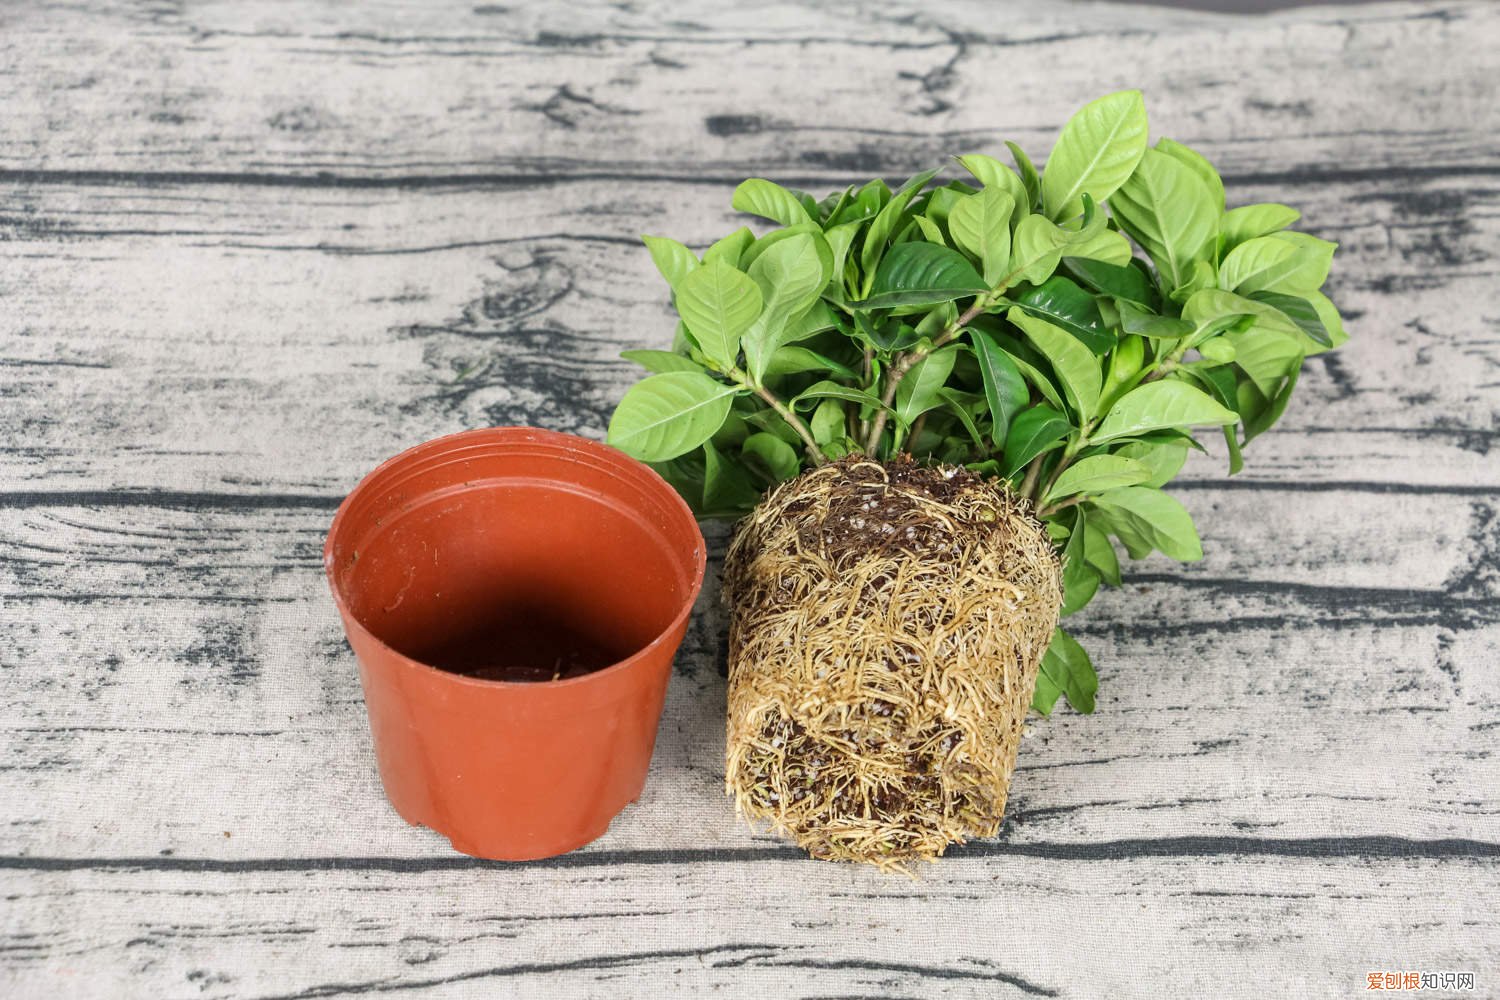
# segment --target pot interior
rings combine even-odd
[[[406,656],[440,669],[493,680],[547,681],[581,676],[625,659],[664,633],[692,597],[693,579],[679,551],[646,516],[605,499],[599,492],[532,479],[469,482],[409,501],[368,526],[356,546],[341,554],[336,580],[351,613],[373,635]]]

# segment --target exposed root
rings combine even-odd
[[[724,599],[731,612],[726,787],[742,814],[785,832],[816,858],[870,862],[888,868],[940,855],[948,845],[998,831],[1025,715],[1031,702],[1038,666],[1056,625],[1062,596],[1059,562],[1043,526],[1003,483],[982,480],[963,469],[923,467],[905,458],[883,464],[856,456],[813,470],[778,487],[737,527],[724,564]]]

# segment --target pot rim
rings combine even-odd
[[[654,469],[610,445],[577,435],[522,425],[504,425],[459,431],[420,442],[388,458],[364,475],[342,500],[328,529],[323,550],[325,575],[336,606],[347,629],[356,630],[388,652],[405,667],[438,675],[443,681],[490,691],[555,691],[571,686],[582,687],[628,669],[675,634],[692,613],[706,576],[707,546],[696,518],[682,497]],[[578,677],[545,681],[510,681],[475,677],[442,669],[402,653],[370,630],[353,614],[335,579],[333,544],[354,501],[373,481],[423,452],[439,452],[473,441],[492,438],[503,444],[510,438],[521,438],[514,443],[553,445],[573,451],[584,451],[613,464],[642,474],[660,492],[675,513],[681,513],[696,533],[695,556],[683,607],[657,635],[625,658]],[[575,485],[565,478],[547,479],[529,475],[531,481],[555,482],[565,487]],[[665,532],[660,535],[670,543],[670,538]]]

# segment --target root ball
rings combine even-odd
[[[905,861],[938,857],[948,845],[998,831],[1025,716],[1030,706],[1039,664],[1057,623],[1063,588],[1057,556],[1044,528],[1004,483],[982,480],[964,469],[921,466],[905,458],[883,463],[852,455],[781,484],[737,527],[726,557],[723,592],[730,614],[726,787],[741,812],[789,835],[814,857],[900,867]]]

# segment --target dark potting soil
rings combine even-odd
[[[580,677],[618,662],[634,652],[603,640],[578,621],[535,607],[498,608],[486,623],[457,637],[449,637],[414,658],[445,671],[481,679],[514,682],[542,682]]]

